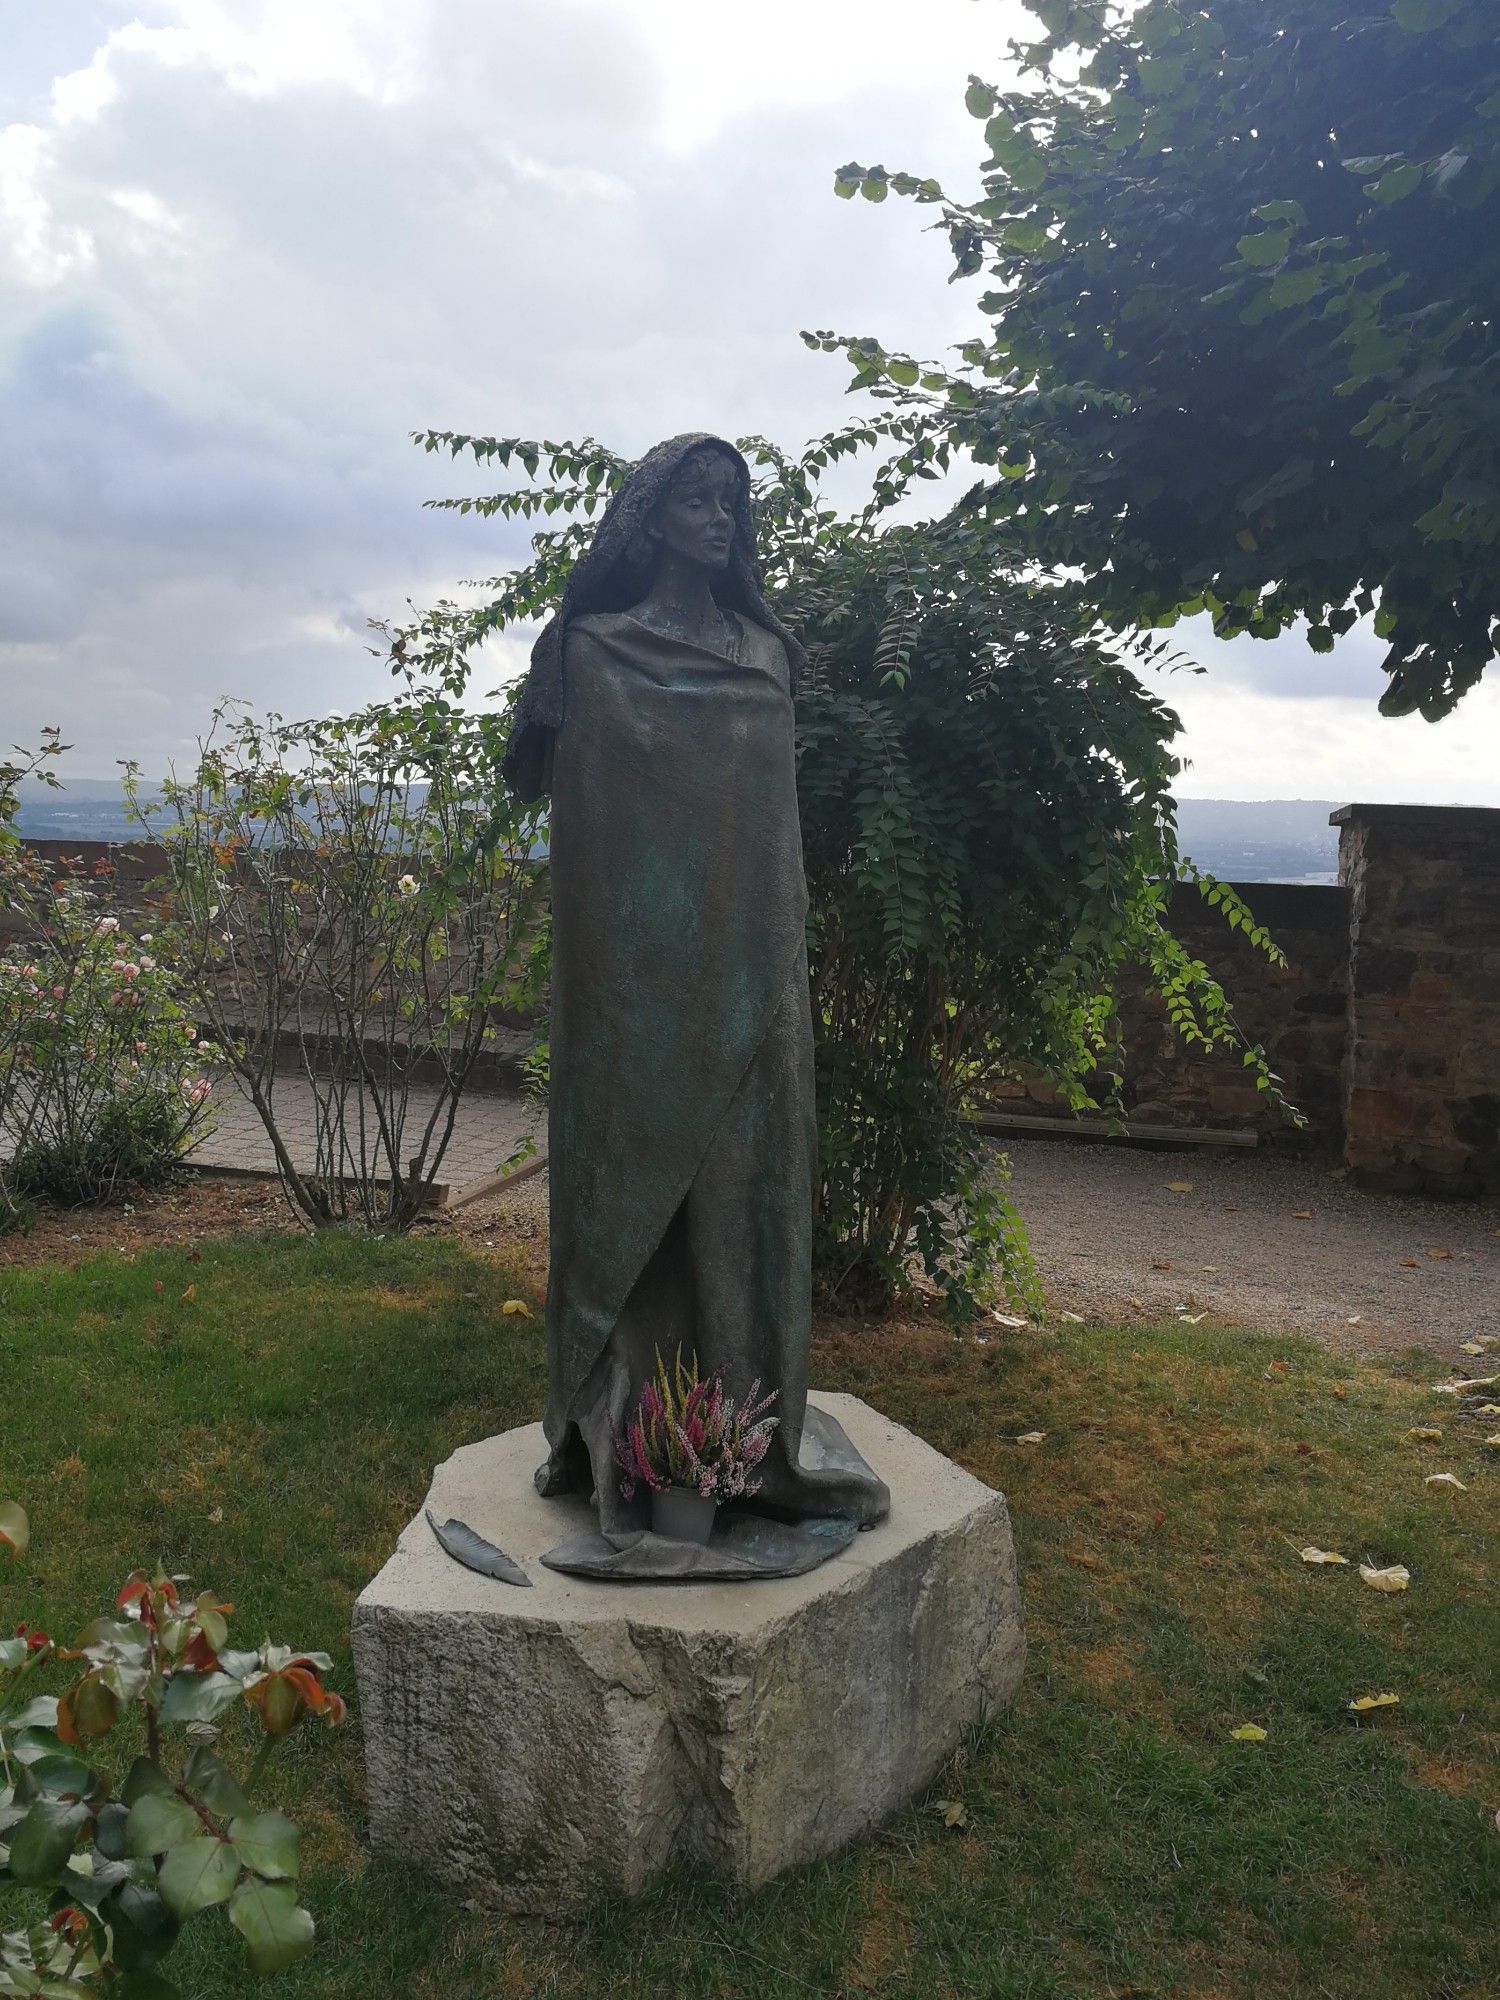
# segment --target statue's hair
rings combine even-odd
[[[733,511],[735,527],[727,568],[712,578],[712,591],[719,605],[739,612],[780,638],[786,647],[795,685],[803,651],[766,604],[751,512],[749,468],[734,445],[709,434],[687,433],[659,443],[636,463],[612,498],[590,542],[573,567],[559,609],[540,634],[513,715],[503,771],[507,782],[520,799],[531,802],[549,790],[553,742],[566,714],[564,651],[568,623],[591,612],[627,610],[649,591],[659,546],[647,530],[672,481],[695,454],[712,450],[730,460],[736,471]]]

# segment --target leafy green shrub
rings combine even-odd
[[[114,869],[108,862],[89,875],[76,860],[49,866],[17,839],[0,802],[0,904],[23,924],[19,938],[0,953],[0,1226],[38,1198],[69,1205],[103,1202],[166,1177],[209,1120],[212,1083],[221,1059],[215,1044],[201,1042],[171,961],[178,941],[170,930],[132,935],[113,910]]]
[[[298,723],[257,718],[232,703],[218,709],[194,771],[163,786],[163,806],[137,810],[167,851],[167,889],[179,944],[176,970],[270,1136],[284,1193],[301,1220],[313,1227],[355,1221],[370,1229],[406,1229],[425,1211],[475,1065],[493,1039],[496,1013],[524,1014],[534,994],[533,919],[543,897],[527,819],[509,811],[492,764],[494,733],[438,699]],[[278,1084],[291,1050],[299,1090],[315,1100],[313,1159],[295,1158],[283,1132]],[[420,1065],[435,1087],[414,1095]]]
[[[1110,1099],[1112,984],[1127,962],[1144,963],[1182,1036],[1199,1045],[1232,1048],[1274,1094],[1261,1051],[1244,1046],[1223,992],[1166,928],[1165,909],[1178,866],[1171,796],[1175,718],[1091,632],[1067,593],[1017,563],[997,565],[992,539],[963,511],[913,525],[891,512],[951,461],[938,425],[902,414],[851,425],[792,457],[760,438],[740,442],[755,471],[754,503],[769,589],[809,654],[798,702],[799,794],[810,901],[809,948],[818,1067],[820,1144],[816,1253],[823,1287],[836,1298],[889,1299],[916,1261],[962,1316],[1002,1285],[1031,1305],[1036,1283],[995,1157],[966,1119],[991,1084],[1023,1069],[1041,1069],[1077,1108]],[[532,564],[492,582],[492,597],[471,609],[443,603],[393,639],[392,663],[412,686],[462,692],[473,645],[493,628],[540,617],[553,605],[589,527],[577,521],[536,535]],[[424,445],[523,467],[534,483],[519,491],[449,504],[505,516],[592,514],[619,481],[625,461],[591,442],[555,445],[429,433]],[[879,451],[865,507],[840,514],[822,493],[823,475],[846,458]],[[1227,918],[1274,954],[1270,941],[1224,884],[1204,883]],[[504,715],[482,723],[503,737]]]
[[[336,1725],[344,1719],[344,1703],[321,1684],[329,1658],[263,1643],[255,1652],[230,1649],[227,1621],[234,1608],[205,1591],[189,1599],[179,1578],[137,1572],[126,1580],[111,1613],[92,1621],[69,1648],[22,1624],[0,1643],[0,1880],[42,1908],[40,1914],[0,1937],[0,1994],[62,2000],[114,1995],[116,2000],[176,2000],[178,1990],[159,1970],[185,1921],[218,1906],[243,1937],[252,1969],[269,1974],[293,1963],[313,1947],[314,1921],[297,1900],[300,1834],[281,1814],[253,1809],[250,1797],[274,1745],[310,1715]],[[213,1749],[229,1710],[251,1708],[259,1718],[261,1742],[247,1778],[239,1781]],[[28,1523],[19,1505],[0,1503],[0,1540],[18,1555],[27,1548]],[[82,1663],[60,1696],[36,1690],[61,1661]],[[140,1749],[101,1768],[95,1748],[109,1738]]]
[[[183,1138],[182,1102],[149,1088],[127,1098],[113,1097],[84,1128],[57,1136],[33,1135],[14,1159],[9,1172],[10,1190],[21,1205],[43,1199],[63,1208],[106,1202],[120,1190],[149,1189],[168,1179],[179,1157]]]

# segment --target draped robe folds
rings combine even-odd
[[[595,1490],[602,1531],[620,1537],[644,1526],[643,1494],[624,1500],[612,1439],[661,1355],[695,1355],[704,1371],[723,1366],[730,1393],[775,1389],[780,1422],[753,1509],[789,1520],[836,1517],[865,1526],[888,1511],[888,1492],[830,1420],[806,1409],[812,1187],[817,1145],[805,939],[806,897],[796,800],[792,705],[786,648],[770,630],[737,615],[737,657],[662,635],[625,611],[575,617],[566,632],[567,713],[553,747],[551,837],[553,968],[549,1126],[551,1265],[547,1312],[549,1395],[544,1428],[552,1454],[537,1476],[543,1493]]]

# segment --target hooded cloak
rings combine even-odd
[[[817,1143],[805,933],[807,904],[795,786],[793,678],[800,651],[763,601],[744,459],[722,440],[694,433],[657,446],[624,483],[575,569],[560,611],[538,640],[513,727],[506,775],[523,798],[550,793],[553,938],[549,1136],[551,1255],[547,1311],[549,1460],[537,1476],[543,1493],[594,1490],[609,1547],[565,1566],[663,1575],[663,1543],[620,1547],[642,1523],[643,1494],[624,1500],[612,1442],[661,1353],[695,1355],[704,1371],[722,1366],[732,1394],[775,1389],[780,1422],[756,1506],[788,1518],[843,1517],[850,1533],[888,1511],[887,1491],[827,1417],[805,1409],[811,1273],[811,1202]],[[729,636],[723,649],[664,635],[631,614],[649,590],[655,552],[644,528],[684,460],[704,446],[726,453],[740,469],[730,561],[713,583]],[[806,1560],[782,1538],[761,1571]]]
[[[589,613],[626,610],[641,600],[649,589],[655,553],[646,538],[647,523],[690,455],[704,448],[720,451],[738,467],[735,526],[727,570],[713,580],[713,593],[722,610],[738,611],[782,641],[794,678],[803,664],[802,649],[766,604],[750,506],[748,466],[739,450],[725,440],[706,433],[685,433],[660,443],[639,460],[609,502],[589,545],[573,566],[560,607],[536,640],[514,714],[503,767],[506,782],[523,802],[532,802],[550,792],[554,744],[566,712],[565,639],[571,622]]]

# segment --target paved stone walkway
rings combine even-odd
[[[1055,1308],[1127,1319],[1185,1312],[1272,1332],[1299,1332],[1346,1351],[1372,1353],[1421,1346],[1471,1373],[1493,1373],[1500,1355],[1500,1203],[1427,1200],[1365,1192],[1327,1167],[1256,1151],[1148,1150],[1117,1145],[1029,1139],[1007,1142],[1013,1173],[1010,1193],[1025,1221],[1050,1302]],[[1482,1346],[1482,1356],[1462,1355],[1464,1342]]]
[[[1027,1139],[1011,1141],[1012,1194],[1027,1224],[1052,1308],[1127,1317],[1189,1312],[1271,1331],[1302,1332],[1348,1350],[1377,1351],[1420,1345],[1457,1356],[1462,1342],[1500,1343],[1500,1204],[1427,1201],[1366,1193],[1326,1168],[1258,1152],[1144,1150],[1116,1145]],[[544,1143],[545,1115],[514,1091],[468,1092],[440,1175],[454,1200],[497,1173],[529,1132]],[[203,1165],[274,1172],[272,1149],[253,1107],[224,1085],[218,1126],[192,1156]],[[313,1162],[312,1092],[300,1076],[276,1078],[277,1105],[297,1162]],[[546,1180],[541,1174],[480,1205],[473,1220],[523,1221],[528,1232],[545,1231]],[[431,1108],[433,1092],[413,1089],[409,1129]]]
[[[461,1100],[457,1121],[437,1178],[448,1185],[451,1201],[460,1198],[464,1190],[503,1171],[507,1161],[529,1134],[544,1141],[545,1113],[514,1092],[469,1090]],[[232,1079],[226,1079],[215,1090],[215,1127],[188,1156],[196,1166],[275,1174],[274,1151],[257,1110]],[[315,1099],[307,1079],[291,1072],[275,1076],[273,1102],[278,1124],[296,1165],[311,1168],[316,1156]],[[438,1095],[432,1088],[412,1087],[405,1125],[408,1155],[414,1151]]]
[[[1028,1139],[1010,1141],[1011,1195],[1025,1221],[1051,1310],[1127,1321],[1169,1318],[1184,1313],[1267,1333],[1301,1333],[1344,1351],[1373,1354],[1423,1346],[1460,1374],[1488,1374],[1500,1367],[1500,1204],[1405,1199],[1362,1191],[1323,1167],[1255,1151],[1151,1150],[1108,1144]],[[548,1182],[544,1171],[465,1211],[466,1225],[496,1235],[545,1244]]]

